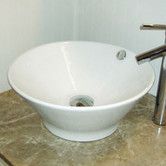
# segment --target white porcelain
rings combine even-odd
[[[142,96],[148,92],[154,81],[154,73],[151,67],[148,63],[141,65],[136,64],[135,54],[123,48],[107,44],[91,42],[76,42],[69,41],[67,42],[60,42],[43,45],[33,49],[25,53],[14,62],[9,69],[8,76],[9,83],[13,89],[30,103],[40,114],[47,129],[56,135],[65,139],[76,141],[89,141],[101,139],[112,134],[116,129],[118,123]],[[69,105],[70,99],[78,95],[87,95],[94,99],[94,106],[90,107],[73,107]],[[118,60],[116,56],[117,52],[121,50],[126,50],[127,55],[124,60]]]

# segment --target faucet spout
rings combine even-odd
[[[145,62],[153,60],[157,58],[162,57],[162,61],[160,70],[160,74],[158,86],[157,92],[156,103],[153,118],[153,122],[158,125],[163,126],[165,126],[166,124],[166,64],[165,66],[166,60],[166,25],[162,24],[144,24],[139,28],[142,30],[164,30],[165,32],[165,45],[163,45],[161,46],[148,51],[140,54],[136,56],[136,62],[137,60],[138,64],[141,64]]]
[[[141,64],[145,62],[153,60],[157,58],[162,57],[162,61],[161,65],[160,76],[157,93],[155,109],[153,118],[153,122],[158,125],[162,126],[166,125],[166,65],[165,67],[164,63],[166,60],[165,55],[166,57],[166,44],[148,51],[140,54],[136,56],[136,62],[137,60],[138,64]]]
[[[159,47],[157,47],[153,49],[140,54],[136,56],[136,61],[137,59],[138,64],[142,64],[142,63],[150,61],[160,57],[164,57],[166,55],[164,54],[166,51],[166,44],[163,45]]]
[[[166,30],[166,25],[162,24],[144,24],[140,26],[140,30]]]

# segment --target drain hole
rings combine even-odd
[[[70,99],[70,106],[81,107],[89,107],[94,105],[94,101],[91,97],[84,95],[77,95],[79,96],[75,96]]]

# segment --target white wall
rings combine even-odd
[[[16,0],[0,0],[0,92],[7,90],[9,87],[6,76],[8,67],[12,62],[15,58],[28,49],[37,45],[45,43],[50,42],[61,40],[68,40],[72,39],[74,35],[73,32],[73,24],[74,14],[75,0]]]
[[[162,23],[166,24],[166,0],[79,0],[79,8],[78,13],[79,17],[78,21],[77,26],[79,30],[77,34],[77,38],[81,40],[90,40],[102,42],[110,43],[124,47],[129,49],[137,53],[150,49],[159,45],[163,44],[164,38],[164,32],[148,31],[140,31],[139,26],[143,23]],[[152,64],[156,72],[156,76],[158,79],[159,68],[160,64],[160,60],[155,60]],[[156,90],[157,83],[156,82],[151,91],[152,94],[155,94]]]
[[[164,32],[144,31],[139,31],[139,26],[143,23],[162,23],[166,24],[166,0],[91,0],[19,0],[0,0],[0,92],[7,90],[9,87],[6,75],[8,67],[16,57],[28,49],[40,44],[62,40],[89,40],[110,43],[124,47],[138,53],[157,46],[163,44],[164,36]],[[160,60],[155,60],[152,64],[156,72],[156,76],[158,79]],[[155,94],[157,83],[156,82],[150,93]]]

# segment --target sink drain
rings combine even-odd
[[[91,97],[84,95],[77,95],[79,96],[75,96],[70,99],[70,106],[81,107],[89,107],[94,105],[94,101]]]

